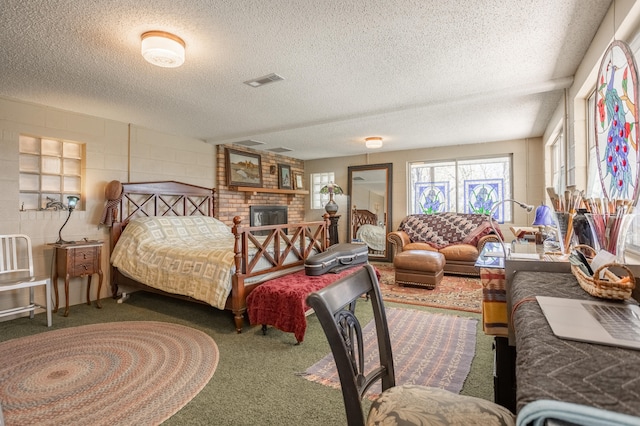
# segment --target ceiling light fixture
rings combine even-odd
[[[382,147],[382,137],[369,137],[365,138],[365,144],[367,148],[372,149],[377,149]]]
[[[169,33],[161,31],[149,31],[142,34],[141,39],[141,52],[143,57],[150,63],[157,66],[169,68],[173,68],[181,66],[185,60],[185,42],[179,37]]]

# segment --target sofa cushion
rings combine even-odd
[[[429,244],[424,242],[413,242],[403,246],[403,250],[421,250],[437,252],[439,250]]]
[[[479,256],[479,252],[477,248],[469,244],[456,244],[440,249],[439,252],[444,255],[447,260],[456,261],[462,261],[475,262]]]

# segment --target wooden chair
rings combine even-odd
[[[507,409],[484,399],[459,395],[442,389],[413,385],[396,386],[392,351],[385,311],[375,271],[371,265],[367,265],[358,271],[308,296],[307,302],[314,310],[322,326],[332,351],[339,376],[349,426],[361,426],[366,423],[361,401],[366,392],[376,381],[381,380],[382,392],[372,404],[367,417],[367,424],[425,425],[430,424],[476,424],[515,425],[515,416]],[[365,374],[362,327],[355,313],[356,302],[365,303],[364,294],[371,300],[379,348],[379,364]]]
[[[34,311],[39,308],[46,308],[48,328],[52,325],[51,299],[51,281],[50,277],[34,277],[33,257],[31,239],[26,235],[22,235],[15,234],[11,235],[0,235],[0,292],[29,288],[29,305],[0,310],[0,317],[8,316],[26,312],[30,312],[30,318],[34,318]],[[46,300],[46,306],[37,305],[34,301],[34,289],[38,286],[45,286]]]

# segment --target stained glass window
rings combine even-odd
[[[488,214],[496,201],[511,198],[511,155],[497,157],[431,162],[414,162],[409,165],[410,175],[409,196],[411,214],[443,212],[479,213]],[[497,219],[501,221],[511,221],[512,213],[512,206],[507,205],[496,212]]]

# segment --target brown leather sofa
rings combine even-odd
[[[392,247],[392,258],[398,253],[409,250],[423,250],[440,252],[445,258],[444,272],[456,274],[479,276],[479,270],[475,267],[475,263],[485,243],[490,241],[499,242],[499,238],[494,233],[487,215],[452,213],[437,213],[429,215],[423,214],[410,215],[404,218],[396,231],[391,232],[386,236]],[[496,231],[500,232],[498,226],[494,224]]]

